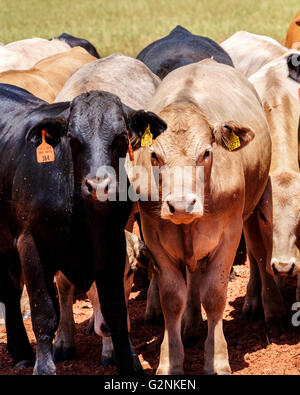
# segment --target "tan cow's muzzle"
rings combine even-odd
[[[300,271],[300,267],[295,257],[290,257],[292,258],[272,258],[271,261],[272,274],[274,275],[285,276],[293,276],[299,273]]]
[[[203,205],[197,195],[192,193],[190,193],[182,196],[178,196],[173,194],[169,194],[164,201],[162,205],[161,215],[162,219],[169,220],[176,224],[189,224],[195,219],[203,216]]]

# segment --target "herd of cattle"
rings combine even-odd
[[[236,33],[220,44],[178,26],[165,37],[152,43],[140,52],[136,59],[117,53],[101,58],[94,46],[85,40],[65,34],[50,40],[35,38],[11,43],[0,47],[0,300],[4,305],[8,349],[15,367],[34,365],[34,374],[55,374],[55,361],[75,357],[75,328],[72,310],[74,288],[87,292],[95,311],[90,323],[102,338],[102,363],[115,362],[120,374],[142,374],[143,370],[129,338],[130,322],[126,307],[131,289],[135,267],[145,261],[153,271],[147,297],[146,320],[153,322],[163,314],[165,328],[157,374],[183,374],[184,345],[197,341],[201,322],[201,304],[207,316],[208,332],[205,347],[204,374],[227,374],[231,372],[222,322],[230,273],[242,235],[245,241],[250,267],[250,277],[243,308],[243,318],[253,319],[263,311],[267,327],[280,326],[287,316],[281,290],[285,277],[298,276],[295,300],[300,301],[300,216],[299,125],[300,51],[300,12],[289,27],[285,46],[271,38],[242,31]],[[153,201],[150,196],[154,167],[160,168],[159,183],[170,168],[203,168],[203,196],[195,192],[196,173],[189,174],[183,191],[176,178],[159,189],[159,199]],[[20,301],[24,283],[29,296],[32,324],[37,343],[35,356],[28,339],[21,314]],[[107,166],[114,168],[118,180],[125,174],[127,191],[132,187],[139,199],[106,199],[113,188],[120,194],[120,185],[108,175],[99,175],[98,169]],[[148,178],[133,177],[136,166],[145,168]],[[139,222],[142,241],[132,232],[135,220]],[[119,158],[126,158],[121,167]]]

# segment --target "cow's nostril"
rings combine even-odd
[[[272,267],[274,274],[278,274],[279,273],[275,266],[275,264],[272,264]]]
[[[168,201],[167,203],[169,208],[170,213],[173,214],[174,214],[175,210],[174,206]]]
[[[189,204],[192,206],[194,206],[196,203],[196,199],[193,199],[191,203]]]
[[[93,188],[88,179],[86,179],[85,182],[86,185],[89,193],[92,193],[93,192]]]
[[[288,272],[289,275],[292,275],[293,271],[295,267],[295,265],[293,262],[292,266]]]

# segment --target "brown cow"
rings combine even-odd
[[[294,18],[289,27],[287,32],[286,43],[285,42],[286,47],[295,49],[300,50],[300,11],[299,11]]]
[[[300,239],[300,178],[298,156],[298,129],[300,110],[298,91],[300,87],[299,62],[300,54],[294,53],[284,57],[276,62],[266,66],[250,78],[261,98],[268,122],[272,140],[272,159],[270,172],[273,202],[273,240],[272,259],[267,264],[267,270],[276,277],[281,276],[285,277],[298,275],[298,285],[295,298],[300,302],[300,261],[299,257]],[[259,279],[251,275],[250,284],[253,300],[259,299]],[[268,212],[264,212],[266,219],[272,222],[272,218],[268,217]],[[283,305],[279,305],[278,309],[284,311]],[[251,274],[258,274],[256,270],[252,269]],[[289,73],[293,75],[294,79],[288,78]],[[299,82],[294,76],[297,71]],[[265,262],[257,262],[261,265],[265,265]],[[249,261],[253,264],[256,262]]]
[[[82,66],[97,59],[80,47],[75,47],[68,50],[48,57],[35,64],[33,68],[26,70],[11,70],[0,73],[0,82],[15,85],[27,90],[39,98],[48,102],[48,103],[52,103],[70,76],[78,69]]]
[[[181,336],[181,323],[183,328],[183,342],[199,337],[200,297],[208,319],[208,334],[205,344],[204,372],[210,374],[229,374],[231,370],[229,365],[227,347],[223,332],[222,321],[225,304],[229,275],[243,228],[249,252],[258,259],[267,259],[265,245],[270,243],[270,230],[267,224],[258,249],[252,243],[253,235],[260,236],[260,219],[258,213],[261,199],[267,184],[271,155],[271,141],[268,126],[258,95],[249,81],[233,68],[209,59],[174,70],[161,82],[148,108],[166,121],[168,128],[149,147],[145,146],[136,151],[134,164],[142,168],[145,176],[134,179],[136,167],[127,162],[129,178],[140,199],[139,204],[144,240],[155,261],[160,297],[165,323],[165,335],[161,346],[160,361],[156,374],[183,374],[184,351]],[[264,290],[266,305],[276,287],[272,276],[266,274],[272,283],[269,290]],[[155,193],[151,202],[149,189],[154,192],[158,179],[162,180],[158,199]],[[184,179],[184,190],[179,176],[187,170],[191,172]],[[197,169],[203,176],[203,185],[195,176]],[[150,178],[159,167],[161,175]],[[267,318],[273,317],[271,311]]]

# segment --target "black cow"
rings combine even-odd
[[[213,57],[218,62],[226,64],[234,67],[232,60],[225,50],[218,44],[209,38],[192,34],[186,29],[180,26],[178,26],[165,37],[154,42],[149,45],[138,54],[137,59],[141,60],[151,71],[162,79],[170,72],[175,69],[188,64],[198,62],[204,59]]]
[[[143,371],[129,340],[127,328],[127,315],[124,294],[123,280],[126,250],[124,230],[133,204],[127,199],[99,201],[96,196],[96,186],[104,183],[103,193],[111,193],[108,178],[99,179],[97,171],[101,166],[113,166],[118,174],[118,159],[126,155],[128,144],[127,129],[131,138],[139,139],[148,123],[155,138],[167,125],[153,113],[141,110],[134,111],[122,104],[118,97],[107,92],[93,91],[78,96],[71,102],[48,104],[22,89],[11,85],[0,84],[0,300],[6,306],[7,346],[12,356],[14,365],[20,366],[32,362],[34,357],[23,323],[20,309],[21,281],[23,277],[29,295],[33,328],[37,342],[37,353],[33,374],[55,374],[55,367],[52,357],[52,342],[59,320],[59,312],[53,279],[56,272],[60,269],[78,289],[85,291],[96,281],[103,314],[111,332],[119,374],[137,374]],[[42,130],[46,130],[46,142],[54,148],[55,161],[38,164],[36,151],[41,142]]]
[[[99,59],[101,57],[100,56],[95,47],[88,41],[84,39],[75,37],[66,33],[62,33],[61,35],[57,37],[57,39],[62,40],[66,42],[72,47],[80,46],[82,47],[93,56]]]

